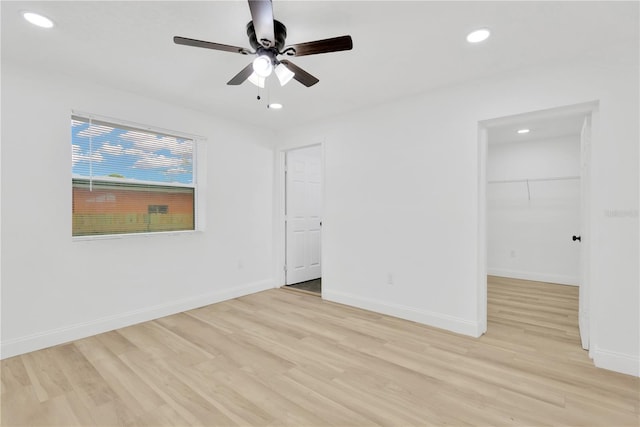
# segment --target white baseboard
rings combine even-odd
[[[440,313],[427,311],[401,305],[397,304],[392,304],[385,302],[355,295],[335,291],[328,289],[323,289],[322,294],[323,299],[329,301],[360,308],[412,321],[466,335],[474,337],[478,337],[482,335],[481,326],[478,322],[468,320]]]
[[[631,375],[636,377],[640,377],[640,357],[636,355],[636,356],[598,348],[592,350],[591,355],[593,356],[593,360],[596,367],[610,370],[625,374]]]
[[[501,269],[488,268],[487,275],[512,278],[559,284],[575,286],[579,286],[579,278],[571,276],[548,274],[532,272]]]
[[[0,345],[0,359],[3,359],[94,335],[189,310],[265,290],[274,288],[274,280],[263,280],[223,290],[185,298],[180,300],[102,318],[45,331],[13,339],[2,341]]]

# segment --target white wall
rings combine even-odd
[[[263,143],[265,132],[131,94],[17,68],[2,63],[2,358],[229,298],[273,287],[272,271],[272,147]],[[207,137],[198,162],[203,195],[206,203],[206,231],[183,234],[127,237],[121,239],[71,241],[71,185],[70,115],[72,109]]]
[[[558,138],[494,144],[489,140],[487,163],[487,178],[489,182],[487,189],[487,257],[488,273],[492,275],[572,285],[578,285],[580,278],[580,245],[571,239],[572,235],[580,235],[580,179],[539,181],[539,179],[580,176],[580,135],[575,135]],[[520,180],[531,180],[528,184]]]
[[[598,366],[638,375],[640,329],[638,255],[638,53],[636,48],[618,64],[612,54],[609,65],[583,63],[534,68],[521,73],[439,90],[339,117],[311,126],[281,132],[281,148],[324,141],[325,182],[323,232],[323,294],[326,299],[371,309],[476,336],[483,332],[482,293],[478,279],[486,267],[479,262],[479,169],[478,128],[481,121],[528,112],[600,100],[599,124],[593,137],[592,156],[593,169],[592,226],[588,237],[592,239],[591,352]],[[607,215],[608,210],[622,213],[618,216]]]
[[[2,63],[2,353],[3,357],[222,299],[271,287],[273,274],[281,267],[272,258],[274,231],[273,153],[259,142],[265,133],[131,94],[10,67]],[[282,148],[324,142],[325,183],[323,233],[323,292],[326,299],[368,308],[475,336],[483,331],[478,276],[485,267],[478,262],[479,233],[478,198],[478,123],[483,120],[599,99],[600,111],[592,148],[592,230],[591,354],[598,366],[638,375],[639,358],[638,185],[638,51],[626,52],[634,66],[602,63],[539,68],[493,80],[484,80],[428,93],[279,134]],[[207,231],[203,233],[80,242],[71,241],[70,132],[68,121],[73,109],[207,136]]]

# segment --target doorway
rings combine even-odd
[[[495,119],[481,122],[479,128],[479,278],[479,316],[484,333],[487,329],[487,275],[540,282],[556,283],[576,286],[578,291],[578,322],[582,348],[589,349],[589,200],[589,156],[593,121],[597,116],[597,103],[583,104]]]
[[[306,147],[289,150],[284,153],[284,208],[285,254],[284,283],[287,287],[321,294],[322,264],[321,260],[322,232],[322,150],[320,145]]]

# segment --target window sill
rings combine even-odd
[[[155,232],[137,233],[115,234],[96,235],[78,236],[72,236],[72,241],[75,242],[87,241],[102,240],[125,239],[138,238],[152,238],[156,236],[174,236],[194,234],[202,234],[203,230],[185,230],[181,231],[173,231]]]

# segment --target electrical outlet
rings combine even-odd
[[[387,284],[389,285],[393,285],[394,281],[394,275],[392,273],[388,273],[387,278]]]
[[[516,256],[516,251],[512,249],[510,252],[510,256],[511,258],[515,258]]]
[[[244,268],[244,265],[242,259],[239,259],[237,263],[237,268],[240,270]]]

